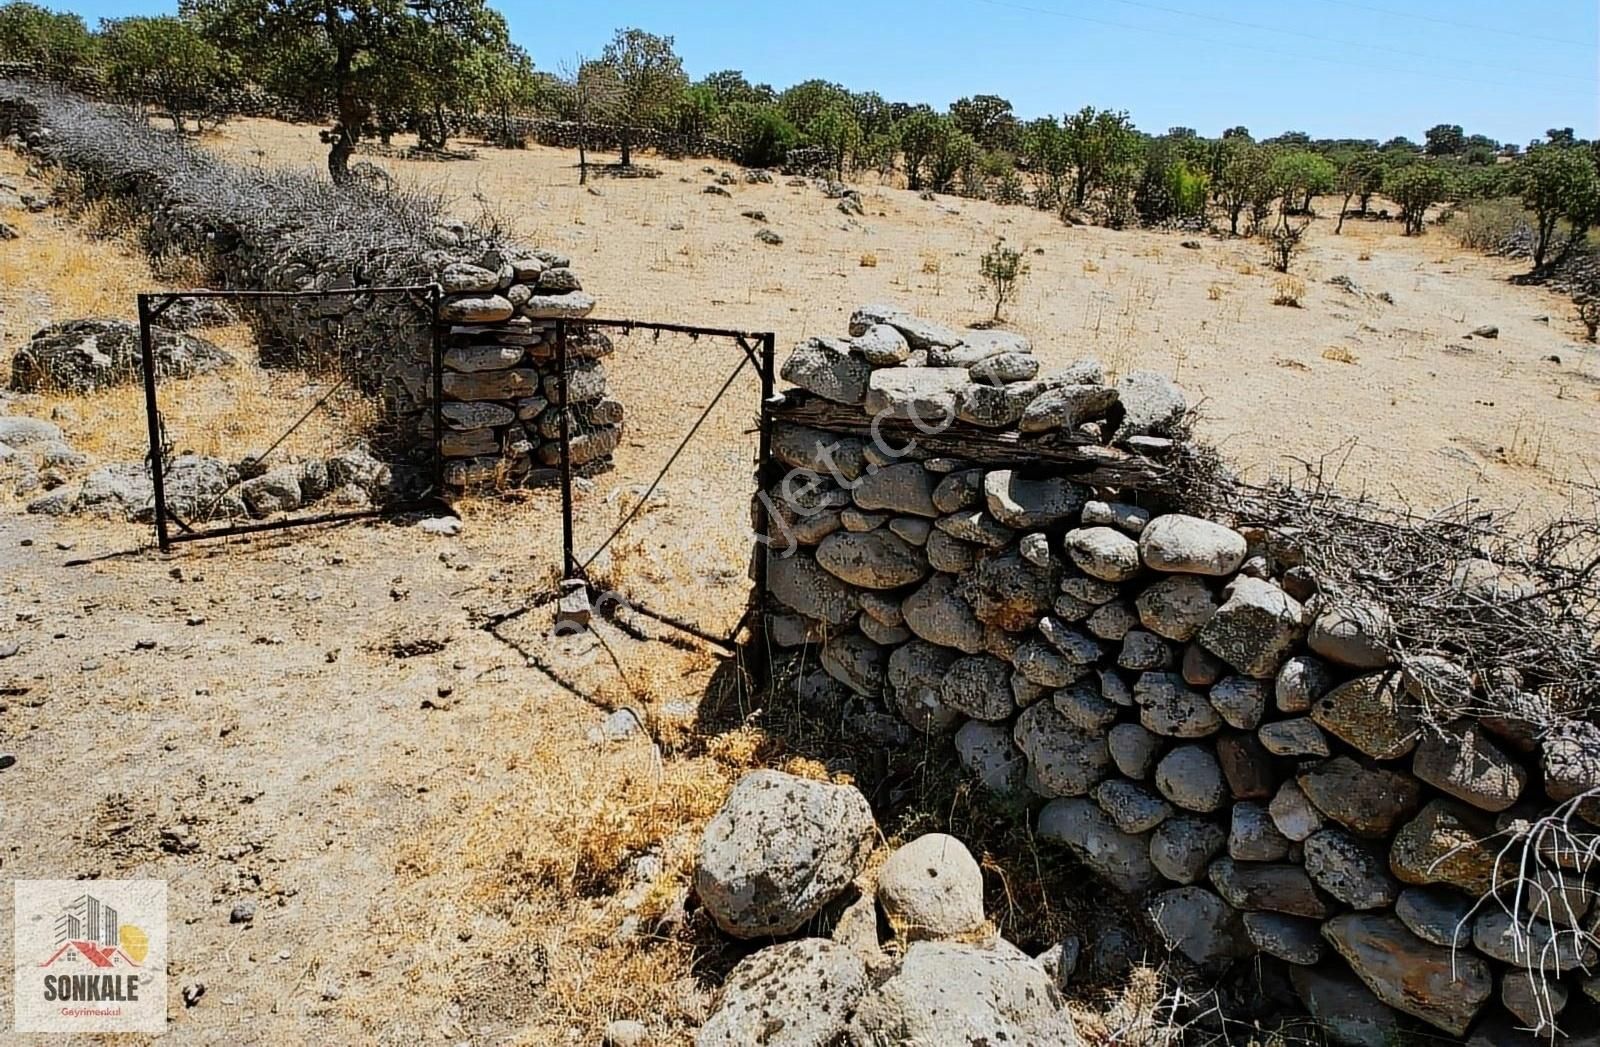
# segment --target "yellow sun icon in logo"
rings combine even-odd
[[[124,924],[119,928],[119,941],[122,951],[137,964],[142,964],[148,953],[149,942],[148,935],[136,925]]]

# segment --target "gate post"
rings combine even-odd
[[[149,465],[153,488],[155,520],[159,550],[164,553],[169,552],[171,547],[168,526],[164,481],[164,467],[157,393],[157,374],[152,342],[152,318],[149,295],[141,292],[137,297],[140,332],[140,348],[149,444]]]
[[[574,534],[569,430],[567,321],[558,319],[556,323],[557,405],[559,421],[561,485],[563,522],[563,581],[579,576],[574,550]]]

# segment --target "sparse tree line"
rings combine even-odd
[[[1318,139],[1293,131],[1259,141],[1241,126],[1210,139],[1181,126],[1155,136],[1137,130],[1126,112],[1091,107],[1025,122],[1007,100],[987,93],[960,98],[944,112],[813,79],[779,90],[730,69],[691,81],[669,37],[621,29],[597,56],[575,59],[557,74],[535,69],[528,54],[509,41],[504,18],[481,0],[368,0],[331,6],[308,0],[182,0],[178,16],[106,20],[93,32],[77,17],[16,0],[0,7],[0,51],[58,80],[90,79],[117,98],[162,109],[180,129],[188,119],[219,119],[240,83],[250,82],[301,111],[329,117],[330,173],[344,181],[358,141],[414,130],[424,147],[444,148],[461,114],[473,114],[497,145],[518,145],[527,116],[606,125],[628,165],[638,129],[726,141],[748,167],[780,166],[799,149],[838,178],[866,174],[903,180],[909,188],[1053,209],[1069,220],[1125,225],[1224,225],[1232,233],[1283,241],[1309,216],[1320,198],[1338,200],[1338,233],[1347,215],[1371,216],[1375,196],[1392,201],[1406,234],[1417,235],[1435,206],[1514,196],[1530,211],[1536,270],[1574,251],[1600,217],[1600,144],[1577,140],[1571,129],[1553,129],[1524,150],[1444,123],[1427,130],[1423,141]]]

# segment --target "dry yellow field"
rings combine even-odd
[[[855,306],[880,299],[961,327],[984,318],[991,308],[979,293],[979,259],[998,236],[1027,249],[1032,270],[1007,325],[1030,336],[1047,367],[1094,354],[1111,370],[1150,369],[1171,373],[1204,408],[1202,432],[1239,466],[1258,475],[1335,453],[1347,486],[1426,507],[1474,496],[1500,507],[1552,508],[1564,502],[1563,481],[1593,482],[1600,464],[1600,352],[1586,344],[1566,297],[1506,282],[1525,265],[1459,249],[1442,228],[1408,240],[1393,223],[1350,221],[1336,238],[1331,218],[1316,221],[1294,275],[1306,285],[1300,309],[1273,305],[1278,278],[1254,241],[1199,238],[1199,249],[1183,249],[1179,234],[1065,226],[1049,213],[943,196],[931,203],[906,190],[862,184],[867,217],[851,220],[818,190],[783,184],[730,186],[731,199],[703,194],[705,162],[646,158],[662,175],[650,180],[594,179],[595,196],[578,185],[574,155],[537,147],[525,151],[480,150],[478,160],[446,163],[375,160],[399,179],[444,190],[464,215],[484,206],[511,220],[529,242],[568,252],[606,317],[664,320],[777,332],[780,352],[810,334],[841,334]],[[247,120],[228,125],[213,147],[244,162],[315,166],[325,154],[315,127]],[[773,248],[757,242],[746,210],[760,210],[785,242]],[[675,375],[698,363],[646,358],[638,372]],[[1463,337],[1486,323],[1500,328],[1495,341]],[[1334,276],[1348,276],[1364,296],[1327,284]],[[612,370],[626,383],[630,362],[620,357]]]

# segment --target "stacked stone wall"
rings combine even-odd
[[[444,290],[443,439],[448,486],[547,481],[558,458],[553,331],[558,320],[582,320],[595,306],[566,257],[502,240],[449,219],[412,194],[334,187],[315,176],[233,167],[114,108],[36,85],[0,82],[0,136],[59,167],[86,197],[113,200],[142,220],[144,245],[153,255],[182,254],[204,260],[219,288],[306,294],[247,300],[249,316],[269,342],[297,346],[296,357],[333,359],[384,405],[374,443],[380,451],[422,466],[433,457],[433,320],[425,311],[394,297],[315,293],[438,283]],[[575,463],[589,469],[604,468],[620,437],[621,406],[607,397],[602,356],[611,351],[608,339],[574,330],[571,392]]]
[[[1585,720],[1552,717],[1552,698],[1513,672],[1470,671],[1448,654],[1397,656],[1390,610],[1341,591],[1308,568],[1292,534],[1167,511],[1148,486],[1185,440],[1186,404],[1182,392],[1160,375],[1134,372],[1109,383],[1094,360],[1043,373],[1026,340],[1000,331],[954,331],[884,306],[868,306],[853,315],[848,338],[811,338],[790,355],[764,491],[768,637],[804,702],[836,711],[852,729],[901,745],[936,743],[986,788],[1028,800],[1036,832],[1145,905],[1153,924],[1187,961],[1211,969],[1256,956],[1276,964],[1337,1043],[1390,1043],[1416,1024],[1489,1044],[1545,1041],[1555,1027],[1582,1030],[1592,1017],[1597,955],[1586,819],[1599,816],[1600,730]],[[1487,561],[1460,570],[1455,585],[1485,602],[1526,597],[1516,581]]]

